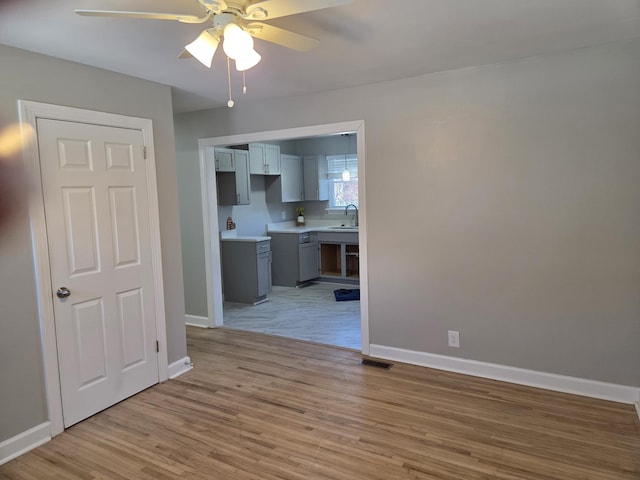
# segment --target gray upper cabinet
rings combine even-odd
[[[243,205],[246,204],[250,204],[250,195],[251,189],[249,171],[249,151],[237,150],[236,149],[234,157],[236,180],[236,190],[237,204]]]
[[[302,157],[293,155],[281,154],[281,202],[295,202],[304,200],[304,193],[303,172]]]
[[[249,151],[245,150],[238,150],[223,148],[215,148],[215,154],[216,176],[218,191],[218,203],[221,205],[246,205],[250,203]]]
[[[304,200],[320,200],[324,201],[329,199],[328,165],[327,160],[325,155],[318,155],[314,156],[303,156],[304,195]]]
[[[215,148],[215,166],[216,172],[235,172],[234,157],[234,151],[230,149],[222,148]]]
[[[249,144],[250,166],[250,174],[267,175],[280,175],[281,171],[280,162],[280,149],[279,145],[274,145],[258,143]]]

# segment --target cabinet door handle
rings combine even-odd
[[[219,160],[217,157],[215,160],[215,169],[218,170],[219,170]]]
[[[239,205],[240,201],[240,194],[237,194],[237,202]]]

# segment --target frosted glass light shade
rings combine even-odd
[[[253,39],[250,34],[243,30],[237,25],[233,23],[228,23],[224,29],[224,37],[223,48],[227,56],[235,60],[245,55],[248,51],[253,49]]]
[[[244,71],[248,70],[253,67],[259,63],[261,59],[261,55],[253,49],[251,49],[240,57],[235,60],[236,66],[237,71]]]
[[[350,181],[350,177],[351,178],[349,170],[348,170],[345,168],[342,173],[342,180],[345,181]]]
[[[208,30],[204,30],[193,42],[185,46],[185,49],[204,65],[209,68],[211,67],[213,57],[217,49],[219,43],[219,39],[211,34]]]

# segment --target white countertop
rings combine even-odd
[[[305,233],[318,230],[316,228],[305,226],[297,226],[286,226],[269,228],[267,233]]]
[[[296,226],[295,221],[291,221],[268,224],[267,227],[267,233],[302,233],[323,231],[324,232],[335,232],[358,233],[357,227],[351,227],[342,229],[340,228],[332,228],[343,224],[332,221],[328,224],[327,221],[321,221],[313,220],[303,226]],[[346,221],[343,225],[347,226],[349,225]]]
[[[347,221],[343,224],[335,221],[313,220],[303,226],[296,226],[296,221],[288,221],[269,224],[266,225],[267,235],[271,233],[283,233],[298,234],[312,232],[354,233],[359,233],[358,228],[348,226]],[[272,238],[268,236],[238,235],[237,230],[225,230],[220,232],[220,241],[234,241],[257,242],[269,240]],[[348,228],[334,228],[345,225]]]
[[[236,229],[231,230],[220,231],[220,241],[234,241],[253,242],[257,242],[266,241],[272,238],[268,236],[243,236],[239,235]]]
[[[271,240],[271,237],[267,236],[233,236],[224,238],[226,237],[221,238],[221,241],[232,241],[253,242],[259,242],[264,241]]]

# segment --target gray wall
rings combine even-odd
[[[153,119],[160,215],[169,363],[186,356],[183,285],[178,210],[174,137],[170,88],[157,84],[106,71],[0,45],[0,63],[3,67],[0,92],[0,125],[18,121],[17,99],[29,100]],[[43,422],[47,419],[41,359],[41,349],[28,212],[24,211],[17,220],[12,231],[3,236],[0,246],[0,279],[3,293],[0,297],[0,386],[0,442]]]
[[[367,238],[369,251],[370,331],[372,343],[640,387],[640,175],[640,39],[500,64],[465,69],[315,95],[238,103],[233,107],[176,116],[179,165],[197,162],[197,138],[364,119],[366,140]],[[460,330],[461,349],[447,348],[447,329]],[[199,195],[196,177],[191,179],[188,195]],[[203,259],[200,241],[189,253]],[[189,228],[203,230],[195,216]]]

